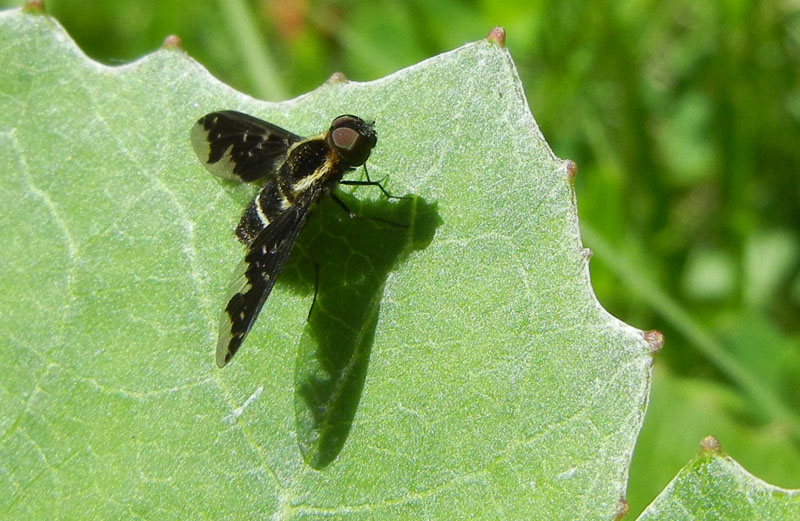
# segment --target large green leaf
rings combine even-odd
[[[652,351],[642,332],[620,323],[601,309],[589,285],[588,256],[579,239],[570,164],[554,157],[532,119],[509,52],[494,42],[478,41],[369,84],[330,83],[301,98],[276,105],[259,102],[223,86],[179,50],[161,50],[125,67],[107,68],[86,59],[50,17],[13,11],[0,14],[0,166],[0,227],[2,234],[0,285],[0,401],[0,513],[8,519],[284,519],[309,518],[436,519],[611,519],[621,506],[633,444],[642,422],[649,382]],[[247,111],[307,136],[321,131],[340,113],[375,119],[379,140],[368,165],[374,178],[386,178],[388,190],[411,199],[389,200],[362,187],[342,196],[361,219],[350,220],[334,203],[324,202],[313,215],[288,266],[242,350],[226,369],[215,368],[215,335],[228,279],[243,253],[230,231],[254,190],[209,176],[192,152],[188,130],[198,117],[217,108]],[[316,263],[321,292],[308,322]]]
[[[676,477],[643,513],[638,521],[696,520],[700,521],[733,520],[740,521],[790,521],[800,519],[800,491],[785,490],[768,484],[751,475],[732,459],[721,452],[717,440],[711,437],[703,439],[703,450],[699,456],[680,471]]]

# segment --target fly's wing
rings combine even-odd
[[[285,158],[292,144],[302,140],[303,138],[265,121],[234,111],[221,111],[211,113],[199,119],[191,129],[191,141],[196,154],[211,173],[225,179],[250,182],[275,173]]]
[[[227,364],[241,345],[256,319],[288,257],[300,231],[305,223],[311,206],[318,198],[322,191],[313,188],[301,196],[288,208],[274,219],[255,239],[250,245],[246,256],[236,269],[229,287],[228,302],[221,316],[216,356],[217,365],[221,368]]]

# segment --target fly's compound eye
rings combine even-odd
[[[372,148],[376,145],[377,138],[372,126],[354,116],[340,116],[333,121],[328,137],[329,143],[349,166],[359,166],[365,163],[369,156]]]

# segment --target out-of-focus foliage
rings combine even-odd
[[[800,6],[795,2],[725,0],[660,2],[641,0],[478,2],[377,0],[372,2],[280,0],[203,2],[142,0],[110,1],[48,0],[47,7],[91,57],[112,63],[127,61],[156,48],[167,34],[179,34],[184,48],[223,80],[253,95],[274,99],[311,90],[337,70],[356,80],[372,79],[484,35],[494,25],[504,26],[535,116],[557,155],[578,162],[577,193],[585,243],[597,252],[592,262],[593,283],[602,303],[617,316],[639,328],[663,330],[668,342],[659,356],[651,408],[634,462],[629,490],[632,514],[641,509],[693,454],[700,435],[715,434],[729,454],[757,476],[784,487],[800,487],[800,339]]]

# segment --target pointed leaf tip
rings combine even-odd
[[[566,160],[565,163],[567,173],[570,183],[574,183],[575,178],[577,174],[578,170],[577,164],[571,160]]]
[[[39,14],[44,13],[44,0],[30,0],[25,3],[23,7],[23,11],[30,13],[34,13]]]
[[[175,35],[168,35],[163,42],[162,47],[166,49],[179,49],[181,46],[181,40],[179,36]]]
[[[650,347],[651,353],[655,354],[660,351],[663,347],[664,343],[664,338],[663,333],[657,330],[651,330],[644,333],[644,337]]]
[[[345,83],[349,81],[346,76],[343,72],[334,72],[325,82],[325,84],[334,84]]]
[[[721,451],[721,445],[719,441],[713,436],[710,435],[703,438],[700,443],[701,453],[708,454],[719,454]]]
[[[623,498],[619,500],[618,508],[614,520],[619,521],[625,517],[629,510],[629,505],[627,501]]]
[[[506,34],[504,29],[500,26],[496,26],[489,31],[486,38],[489,42],[493,42],[501,47],[505,47],[506,38]]]

